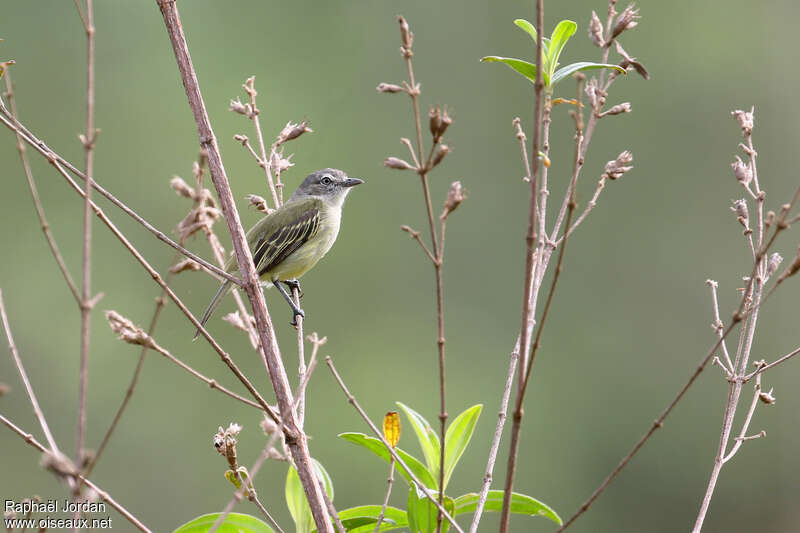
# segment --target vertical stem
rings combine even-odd
[[[263,350],[268,361],[270,378],[274,389],[289,449],[294,460],[314,520],[319,533],[333,533],[332,525],[317,479],[308,448],[307,437],[298,426],[292,403],[292,395],[286,372],[281,359],[273,327],[252,258],[224,168],[219,150],[203,100],[196,74],[192,63],[175,0],[157,0],[173,49],[197,128],[201,145],[207,152],[210,172],[229,230],[243,280],[243,286],[250,302]]]
[[[526,246],[525,278],[523,292],[522,313],[520,331],[520,354],[522,362],[517,377],[517,400],[523,393],[526,362],[529,353],[531,337],[528,325],[532,312],[530,295],[533,283],[537,217],[536,208],[536,184],[540,166],[538,157],[541,129],[543,80],[542,75],[542,54],[543,0],[537,0],[537,47],[536,58],[537,72],[535,86],[535,96],[532,143],[532,178],[530,184],[530,203],[528,217],[528,227],[525,238]],[[522,403],[517,401],[513,415],[513,427],[507,466],[503,503],[501,512],[500,533],[507,533],[509,529],[511,495],[513,488],[519,442],[519,437],[523,411]]]
[[[76,464],[81,468],[84,458],[84,448],[87,418],[88,358],[90,335],[91,291],[91,223],[92,217],[91,196],[94,159],[93,147],[95,139],[94,113],[95,87],[94,65],[95,57],[95,32],[93,12],[93,0],[86,0],[85,24],[87,60],[86,117],[85,135],[83,141],[85,156],[84,160],[86,178],[83,217],[83,243],[81,299],[80,305],[81,317],[80,376],[79,385],[79,407],[76,446]]]
[[[410,87],[408,93],[411,97],[414,116],[417,140],[417,159],[420,165],[418,169],[421,181],[428,219],[433,254],[437,295],[437,342],[440,392],[440,445],[439,491],[438,500],[440,509],[443,503],[444,491],[445,442],[447,414],[446,407],[445,339],[444,334],[442,269],[443,251],[440,247],[435,227],[435,223],[427,174],[429,170],[431,157],[425,163],[420,114],[418,92],[411,58],[412,54],[409,40],[409,48],[403,47]],[[440,510],[437,515],[437,533],[441,532],[443,516]],[[407,26],[403,28],[405,21],[401,16],[399,20],[402,32],[408,31]],[[442,226],[442,241],[444,238],[444,226]]]

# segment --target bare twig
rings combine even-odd
[[[60,451],[45,418],[27,374],[25,370],[17,348],[13,338],[2,295],[2,290],[0,290],[0,316],[8,342],[11,355],[19,372],[35,414],[37,418],[51,450],[55,453],[60,453]]]
[[[84,156],[86,178],[83,215],[82,287],[80,304],[81,318],[81,328],[78,419],[76,443],[77,464],[82,465],[84,460],[84,446],[87,418],[88,368],[90,330],[90,316],[92,307],[91,286],[91,268],[92,230],[91,201],[92,179],[94,172],[94,146],[97,134],[94,121],[95,109],[95,32],[93,6],[93,0],[86,0],[85,18],[81,13],[86,35],[87,64],[86,107],[86,123],[85,134],[80,137],[84,148]]]
[[[519,337],[514,349],[511,353],[510,361],[496,426],[490,449],[487,465],[479,494],[479,498],[470,528],[468,533],[477,533],[477,529],[481,518],[493,477],[493,471],[506,419],[510,395],[513,384],[513,380],[520,354],[519,351]]]
[[[456,521],[444,508],[438,501],[436,496],[422,483],[404,461],[400,458],[395,450],[386,439],[381,431],[378,429],[358,403],[354,396],[352,395],[341,377],[337,371],[330,356],[326,356],[325,360],[334,377],[346,396],[348,402],[352,405],[378,438],[382,442],[396,462],[405,469],[414,485],[435,505],[444,518],[449,521],[453,528],[460,533],[464,533]]]
[[[161,11],[196,123],[202,148],[207,152],[211,176],[225,216],[244,283],[243,287],[250,301],[262,346],[268,361],[271,381],[276,395],[287,444],[291,452],[318,531],[326,533],[332,533],[331,523],[318,485],[308,449],[307,437],[298,426],[292,407],[292,395],[287,376],[280,357],[277,342],[251,255],[233,198],[215,138],[202,97],[183,31],[175,0],[157,0]]]
[[[531,307],[531,297],[535,273],[535,257],[537,232],[536,228],[537,218],[542,211],[542,206],[537,207],[537,179],[540,172],[540,167],[538,155],[542,124],[542,101],[543,95],[542,60],[543,0],[537,0],[536,17],[537,38],[536,55],[536,79],[534,87],[534,103],[533,134],[531,156],[533,160],[530,181],[530,194],[527,232],[525,237],[526,243],[526,253],[520,333],[520,356],[522,361],[517,377],[517,397],[519,398],[524,389],[524,378],[530,345],[531,330],[529,326],[535,310]],[[513,418],[512,438],[509,451],[499,533],[507,533],[509,526],[511,496],[515,476],[517,453],[519,442],[519,429],[523,415],[521,402],[517,402]],[[546,235],[542,227],[540,239]],[[541,225],[545,224],[543,219]]]
[[[380,526],[383,521],[390,497],[394,480],[395,463],[393,455],[390,459],[390,465],[389,476],[387,480],[387,488],[378,518],[375,525],[374,533],[378,533],[380,529]]]
[[[105,491],[93,482],[82,475],[78,473],[72,473],[73,476],[96,492],[100,499],[106,502],[117,511],[134,526],[141,531],[146,533],[150,533],[150,530],[124,507],[111,497],[109,493]],[[27,443],[41,452],[48,454],[53,453],[40,443],[30,434],[25,432],[6,417],[0,414],[0,422],[17,434]]]

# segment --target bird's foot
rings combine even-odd
[[[303,293],[300,284],[299,280],[295,279],[290,280],[286,280],[282,282],[287,286],[292,293],[296,289],[298,292],[299,298],[303,298]]]
[[[297,318],[299,316],[305,318],[305,314],[303,310],[299,308],[293,308],[293,319],[291,323],[289,324],[296,328],[298,327]]]

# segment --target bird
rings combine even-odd
[[[297,316],[305,317],[304,311],[297,306],[291,297],[281,285],[281,281],[291,289],[299,288],[298,278],[314,267],[317,263],[332,247],[339,233],[343,203],[352,187],[365,183],[362,179],[350,177],[342,170],[327,168],[310,173],[287,202],[258,221],[247,233],[247,242],[252,255],[254,264],[264,287],[275,286],[294,312],[292,324],[296,326]],[[201,327],[205,325],[225,295],[230,291],[232,282],[225,279],[200,320]],[[227,272],[234,273],[238,268],[236,257],[232,255],[224,267]],[[201,328],[197,328],[194,338],[198,336]]]

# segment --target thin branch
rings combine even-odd
[[[444,518],[449,521],[453,528],[460,533],[464,533],[456,521],[444,508],[428,488],[422,483],[389,443],[381,432],[368,416],[351,393],[336,369],[330,356],[326,356],[325,361],[348,401],[356,410],[362,418],[369,426],[378,439],[382,442],[396,462],[403,467],[418,490],[422,492],[437,508]]]
[[[520,334],[520,351],[522,362],[517,382],[517,395],[519,396],[523,389],[524,371],[530,344],[530,331],[529,324],[535,311],[531,308],[531,296],[533,287],[535,266],[538,261],[534,261],[537,217],[542,208],[537,206],[537,180],[540,170],[538,154],[541,133],[543,85],[542,72],[542,58],[543,0],[537,0],[537,13],[536,80],[534,86],[534,100],[533,135],[531,155],[533,159],[530,186],[530,194],[527,232],[525,237],[526,249]],[[516,449],[518,442],[512,434],[504,488],[504,496],[501,514],[500,533],[507,533],[509,528],[511,494],[515,477]],[[518,426],[521,421],[522,413],[521,408],[514,411],[514,425]]]
[[[758,369],[744,377],[743,380],[745,383],[754,377],[759,375],[767,370],[780,364],[800,353],[800,346],[794,350],[777,359],[777,360],[773,362],[759,367]]]
[[[375,526],[374,533],[378,533],[380,529],[380,526],[383,521],[390,497],[394,480],[395,462],[394,457],[390,457],[390,465],[389,476],[387,482],[387,489],[385,495],[377,521]]]
[[[86,73],[86,124],[85,133],[81,138],[84,149],[84,159],[86,176],[83,217],[82,282],[80,309],[81,313],[81,329],[79,384],[79,396],[76,451],[78,464],[82,466],[84,459],[84,447],[87,419],[88,365],[90,334],[90,317],[92,308],[91,287],[91,276],[92,224],[91,201],[92,179],[94,172],[94,146],[97,134],[95,127],[95,35],[93,0],[86,0],[85,19],[81,13],[86,35],[87,64]]]
[[[50,229],[50,225],[46,218],[44,210],[33,175],[21,134],[16,132],[17,143],[16,147],[20,157],[39,222],[53,256],[76,302],[80,303],[80,294],[78,288],[73,279],[60,252]],[[18,121],[18,115],[10,72],[6,71],[4,75],[6,87],[5,95],[8,100],[10,111],[14,119]]]
[[[484,474],[482,486],[479,494],[479,498],[470,528],[468,533],[476,533],[484,508],[493,477],[493,472],[505,422],[507,417],[508,406],[511,390],[513,386],[513,380],[520,354],[519,351],[520,347],[518,338],[514,349],[511,353],[508,372],[499,410],[497,423],[491,445],[486,469]]]
[[[245,489],[247,499],[256,506],[272,527],[279,533],[285,533],[263,504],[258,497],[258,495],[251,481],[249,484],[242,478],[237,468],[231,471],[233,471],[240,484],[241,487]]]
[[[90,480],[78,473],[70,474],[95,491],[99,498],[107,503],[116,510],[127,520],[139,530],[146,533],[150,533],[150,530],[124,507],[111,497],[112,496]],[[27,443],[41,452],[48,454],[52,452],[50,452],[30,434],[25,432],[0,413],[0,422],[17,434]]]
[[[417,241],[423,250],[434,265],[436,264],[437,260],[433,253],[429,249],[420,236],[420,233],[407,225],[401,226],[401,230],[406,232],[416,241]]]
[[[92,188],[148,230],[160,240],[199,264],[209,271],[240,286],[242,285],[242,280],[230,274],[179,245],[151,224],[97,183],[93,177],[91,184]],[[48,147],[45,143],[28,131],[17,119],[16,121],[0,99],[0,123],[21,136],[23,140],[43,156],[51,165],[65,169],[80,179],[86,181],[86,175],[71,163]]]
[[[246,81],[243,87],[250,97],[250,102],[252,109],[251,119],[255,129],[258,143],[260,150],[260,157],[256,156],[262,163],[267,183],[273,198],[274,205],[276,209],[283,204],[282,195],[282,183],[280,188],[276,189],[276,185],[272,179],[271,168],[271,158],[267,156],[265,145],[259,118],[260,111],[257,106],[256,100],[257,92],[254,85],[255,76],[251,76]]]
[[[202,148],[206,150],[212,179],[225,216],[240,270],[243,276],[244,288],[250,301],[263,349],[269,365],[270,377],[275,393],[286,438],[310,507],[313,518],[320,533],[332,533],[333,528],[318,485],[307,443],[307,437],[298,426],[292,407],[292,395],[287,376],[281,360],[274,331],[252,258],[233,198],[216,141],[202,97],[197,78],[191,59],[175,0],[157,0],[182,78],[189,104],[194,116]]]
[[[8,342],[11,355],[19,372],[35,414],[37,418],[51,450],[55,453],[59,453],[60,451],[51,432],[24,367],[16,345],[13,338],[2,295],[2,290],[0,290],[0,315]]]
[[[714,320],[713,326],[718,337],[721,337],[724,327],[720,317],[718,298],[718,282],[711,280],[707,280],[707,283],[711,289]],[[722,340],[721,345],[727,365],[726,370],[730,373],[736,372],[728,351],[726,342]]]
[[[752,400],[744,421],[739,435],[735,440],[734,445],[728,454],[723,459],[723,463],[725,463],[732,459],[741,446],[743,441],[751,439],[745,436],[749,428],[761,391],[761,377],[759,373],[756,379],[756,383]]]

